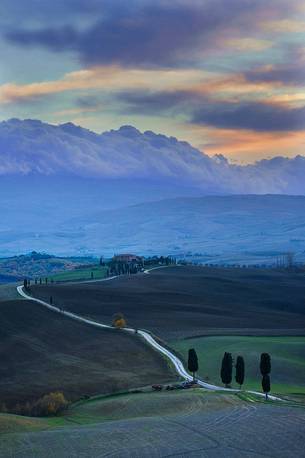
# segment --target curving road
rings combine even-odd
[[[180,359],[173,353],[158,343],[148,332],[141,330],[137,330],[137,334],[142,336],[147,343],[156,350],[168,358],[174,366],[178,374],[187,381],[193,380],[193,377],[188,373]],[[24,292],[23,285],[17,286],[17,292],[24,298],[38,303],[54,312],[63,314],[75,320],[80,321],[99,328],[112,328],[111,326],[97,322],[93,320],[85,318],[79,315],[61,309],[53,305],[51,305],[46,302],[28,295]],[[218,391],[218,390],[225,391],[238,392],[239,390],[219,386],[207,383],[199,379],[196,379],[197,383],[204,388],[209,390]],[[135,329],[129,328],[124,328],[124,332],[135,333]],[[248,391],[246,392],[260,396],[264,396],[263,393],[252,391]],[[92,280],[95,281],[102,281],[111,280],[117,278],[116,276],[101,280]],[[283,400],[280,398],[269,395],[268,397],[272,400]],[[150,270],[146,270],[145,273],[148,274]]]

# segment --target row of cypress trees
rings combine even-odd
[[[271,361],[270,355],[267,353],[262,353],[260,359],[260,370],[262,377],[262,389],[266,396],[266,399],[268,399],[268,393],[270,392],[271,382],[270,384]],[[220,375],[223,383],[226,387],[230,387],[232,381],[233,365],[233,358],[231,353],[225,351],[222,361]],[[243,356],[237,356],[235,367],[235,378],[236,382],[241,388],[244,382],[245,376],[245,364]],[[188,353],[188,367],[189,371],[193,374],[193,379],[195,382],[195,375],[199,368],[198,359],[195,349],[191,348]]]
[[[231,353],[225,352],[222,360],[221,369],[220,373],[222,382],[226,387],[230,387],[232,381],[233,363],[233,358]],[[235,368],[236,370],[235,377],[236,382],[240,387],[243,385],[245,376],[245,365],[244,360],[242,356],[237,356]]]

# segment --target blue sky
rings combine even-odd
[[[12,117],[33,118],[56,124],[70,121],[99,132],[130,123],[141,130],[149,129],[187,140],[210,155],[221,153],[239,162],[252,162],[260,158],[279,155],[292,156],[304,154],[305,110],[305,3],[298,0],[283,1],[279,0],[141,0],[60,0],[2,0],[0,7],[1,52],[0,81],[0,117],[4,120]]]

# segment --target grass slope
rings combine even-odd
[[[63,391],[68,399],[75,400],[85,394],[90,395],[113,392],[150,384],[176,379],[176,375],[170,370],[165,360],[142,341],[140,337],[133,336],[118,330],[102,330],[70,319],[50,311],[30,301],[21,300],[15,301],[0,302],[0,402],[5,402],[8,406],[28,400],[35,399],[46,393],[56,390]]]
[[[260,355],[263,351],[270,353],[272,360],[272,370],[271,374],[272,388],[272,392],[282,394],[301,394],[305,395],[305,337],[261,337],[229,336],[214,336],[189,339],[171,342],[171,346],[182,355],[187,362],[188,348],[195,348],[199,361],[199,375],[213,382],[221,385],[220,370],[222,357],[225,351],[231,352],[235,360],[238,355],[244,356],[246,374],[243,388],[261,391],[261,377],[259,367]],[[237,386],[235,380],[233,375],[233,386]]]
[[[81,403],[72,408],[64,417],[49,419],[21,419],[15,416],[0,415],[0,430],[1,436],[0,457],[15,456],[23,458],[55,456],[59,458],[68,456],[97,457],[116,457],[151,458],[175,456],[199,457],[206,456],[210,458],[227,457],[241,458],[266,456],[283,458],[303,456],[303,446],[305,435],[305,409],[283,405],[247,402],[239,399],[236,395],[218,394],[201,390],[184,392],[156,393],[120,396]],[[10,417],[10,429],[4,429],[3,422]]]
[[[305,290],[304,275],[270,270],[244,269],[222,269],[186,266],[188,267],[171,267],[153,271],[148,275],[127,276],[108,282],[66,285],[32,286],[33,295],[48,300],[51,294],[55,302],[78,314],[92,317],[106,323],[111,322],[112,315],[119,311],[123,312],[131,326],[145,328],[168,340],[206,334],[275,334],[303,334],[305,325],[305,310],[304,306]]]
[[[79,281],[95,279],[100,279],[105,278],[107,272],[107,268],[97,265],[93,266],[86,268],[82,268],[56,274],[49,277],[55,281]],[[93,278],[92,276],[93,273]]]

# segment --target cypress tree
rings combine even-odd
[[[271,359],[269,354],[267,353],[263,353],[261,354],[260,365],[260,369],[262,376],[270,374],[271,370]]]
[[[236,367],[235,365],[236,371],[235,379],[240,388],[240,390],[244,382],[245,372],[245,367],[244,360],[242,356],[238,356],[236,362]]]
[[[221,378],[223,383],[227,388],[231,384],[232,378],[232,373],[233,361],[231,353],[225,352],[225,353],[222,360],[221,373]]]
[[[266,400],[268,400],[268,394],[270,391],[270,378],[268,374],[264,374],[262,378],[262,387],[263,391],[265,394]]]
[[[271,371],[271,359],[269,354],[267,353],[263,353],[261,354],[260,363],[260,369],[262,376],[262,387],[266,397],[266,401],[268,398],[268,394],[270,391],[270,377],[269,375]]]
[[[189,349],[188,356],[188,367],[189,371],[193,374],[193,381],[195,381],[195,374],[198,370],[198,360],[196,352],[194,349]]]

